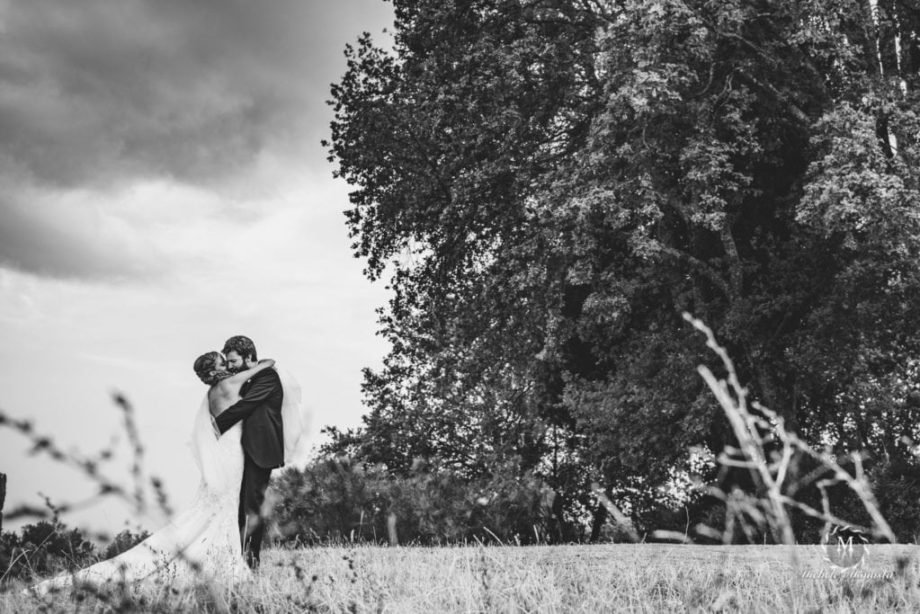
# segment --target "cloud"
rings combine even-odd
[[[0,204],[0,264],[43,275],[65,277],[109,278],[160,275],[171,258],[152,251],[145,227],[131,226],[140,215],[121,210],[136,199],[131,193],[137,185],[172,184],[180,191],[199,190],[211,193],[195,200],[220,201],[220,216],[265,215],[262,205],[277,178],[299,170],[305,176],[329,175],[318,140],[326,133],[328,85],[343,70],[342,47],[363,29],[379,31],[391,21],[391,8],[383,2],[276,0],[265,4],[239,0],[33,0],[26,2],[0,0],[0,180],[5,188]],[[171,203],[150,203],[155,211],[171,208]]]
[[[247,166],[262,149],[291,144],[309,135],[323,109],[330,67],[338,65],[320,25],[335,26],[335,3],[275,0],[269,5],[241,0],[122,0],[115,4],[106,0],[32,0],[7,3],[2,13],[4,35],[0,39],[0,142],[16,153],[17,166],[43,184],[68,185],[98,184],[138,175],[160,175],[194,182],[231,176]],[[349,38],[343,31],[341,47]]]
[[[3,217],[0,226],[0,262],[15,268],[58,277],[82,277],[115,279],[155,277],[165,271],[161,252],[148,238],[117,215],[102,208],[93,206],[93,193],[84,191],[57,192],[31,189],[17,191],[11,191],[11,197],[0,202]]]

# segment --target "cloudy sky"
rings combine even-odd
[[[92,452],[114,441],[125,450],[119,413],[111,401],[112,391],[122,391],[135,405],[149,472],[160,475],[176,508],[189,501],[198,481],[187,443],[193,415],[205,391],[191,369],[194,358],[237,333],[254,338],[262,356],[276,358],[298,377],[314,416],[313,443],[322,424],[352,426],[361,422],[360,368],[378,365],[387,348],[376,332],[374,308],[386,303],[386,289],[362,277],[362,261],[353,259],[342,212],[348,207],[347,186],[334,179],[319,140],[329,135],[329,85],[344,72],[343,47],[366,30],[385,43],[393,12],[383,0],[274,0],[262,3],[239,0],[0,0],[0,409],[13,416],[33,419],[38,430],[52,435],[65,448]],[[91,486],[72,471],[25,454],[28,447],[20,436],[0,429],[0,471],[8,474],[7,508],[20,503],[41,504],[40,492],[56,501],[75,500],[92,493]],[[124,506],[109,504],[78,512],[69,519],[96,529],[119,530],[130,515]]]

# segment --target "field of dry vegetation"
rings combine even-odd
[[[813,546],[711,546],[637,544],[592,546],[484,547],[427,548],[341,547],[268,551],[262,572],[255,580],[228,590],[205,587],[177,592],[167,586],[149,587],[139,592],[116,590],[102,594],[82,589],[41,598],[20,594],[20,586],[8,586],[0,598],[1,612],[257,612],[261,613],[338,612],[656,612],[681,611],[718,612],[914,612],[920,610],[918,546],[871,546],[863,566],[848,572],[835,571],[824,559],[821,548]]]

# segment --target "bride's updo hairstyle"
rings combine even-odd
[[[221,357],[220,353],[216,351],[211,351],[200,356],[195,360],[193,368],[196,374],[203,383],[210,386],[213,385],[222,379],[221,374],[213,372],[218,361]]]

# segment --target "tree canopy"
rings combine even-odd
[[[917,434],[917,410],[904,401],[917,388],[920,341],[920,116],[920,7],[908,0],[758,0],[752,1],[638,0],[395,0],[394,48],[382,49],[367,34],[346,50],[348,70],[331,91],[335,113],[328,149],[338,175],[354,186],[347,220],[356,256],[365,259],[368,278],[386,277],[393,297],[380,314],[381,333],[393,346],[381,370],[365,372],[364,393],[370,411],[361,430],[333,433],[333,447],[405,474],[417,457],[434,458],[472,478],[511,458],[545,478],[571,515],[588,502],[588,484],[595,479],[640,505],[639,492],[655,492],[693,464],[695,450],[718,451],[731,442],[730,432],[694,368],[711,357],[680,316],[685,310],[706,321],[727,346],[753,396],[777,412],[809,442],[843,452],[865,449],[877,462],[913,464],[912,440]]]

